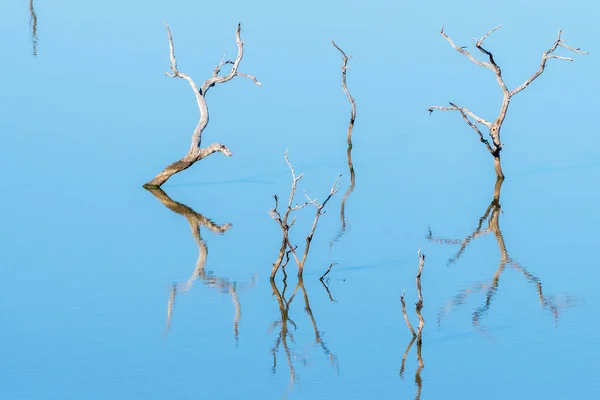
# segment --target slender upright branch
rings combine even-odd
[[[400,298],[402,307],[402,310],[403,316],[409,330],[413,336],[413,338],[416,338],[416,333],[412,326],[412,325],[407,315],[406,310],[406,306],[404,298],[405,292],[404,290]]]
[[[507,267],[513,268],[518,271],[531,283],[535,285],[539,300],[542,308],[549,310],[557,321],[561,309],[554,300],[553,296],[544,295],[542,289],[542,280],[530,272],[521,264],[513,259],[508,252],[505,240],[500,228],[499,219],[502,212],[500,198],[503,179],[498,179],[494,187],[493,198],[483,215],[479,219],[477,226],[474,231],[465,238],[460,240],[444,239],[433,236],[430,229],[427,239],[436,243],[460,245],[459,251],[448,263],[452,263],[458,260],[460,256],[475,239],[488,233],[493,233],[499,249],[500,257],[498,266],[489,283],[477,283],[468,288],[463,290],[449,301],[445,308],[438,311],[438,324],[442,317],[452,308],[464,304],[468,295],[486,290],[484,303],[473,312],[472,321],[474,326],[479,326],[481,321],[488,312],[499,290],[500,278]],[[566,304],[562,307],[569,307],[576,303],[573,298],[568,298]],[[483,224],[487,220],[487,228],[483,229]]]
[[[351,138],[356,117],[356,106],[354,98],[351,95],[347,87],[346,80],[346,73],[348,66],[348,61],[353,56],[347,56],[345,52],[332,40],[332,44],[341,54],[343,63],[341,67],[342,73],[342,87],[351,105],[351,113],[350,120],[347,131],[347,142],[348,146],[347,151],[347,159],[350,177],[350,184],[342,200],[340,208],[341,230],[332,241],[330,245],[339,240],[346,230],[345,206],[348,198],[355,188],[355,173],[351,155],[353,146]]]
[[[175,55],[173,40],[169,26],[165,22],[169,43],[171,68],[171,73],[164,73],[168,76],[173,78],[177,77],[186,80],[190,85],[195,95],[200,114],[200,118],[192,136],[190,148],[187,154],[181,159],[169,165],[153,179],[146,184],[147,187],[159,187],[167,181],[171,176],[188,168],[196,162],[216,152],[219,152],[227,156],[232,156],[233,154],[225,145],[218,143],[214,143],[202,149],[201,144],[202,134],[209,121],[209,115],[208,108],[205,97],[209,89],[217,84],[228,82],[236,76],[239,76],[250,79],[256,84],[260,86],[261,84],[254,76],[237,71],[243,56],[243,43],[240,36],[241,26],[239,23],[235,34],[238,53],[235,61],[222,60],[213,71],[212,76],[205,81],[199,89],[190,75],[179,71]],[[232,65],[231,70],[227,75],[220,76],[221,67],[225,65]]]
[[[352,146],[352,142],[351,138],[354,124],[356,116],[356,106],[354,98],[351,95],[347,87],[346,80],[346,71],[348,67],[348,61],[352,56],[348,57],[344,51],[332,40],[332,45],[342,54],[343,63],[341,67],[342,73],[342,87],[351,105],[351,115],[347,133],[347,143],[350,148]]]
[[[425,256],[419,248],[418,254],[419,260],[419,264],[417,273],[416,278],[416,284],[418,297],[418,301],[415,303],[416,307],[416,313],[419,319],[419,324],[417,332],[418,342],[422,341],[421,340],[422,334],[422,330],[424,326],[425,322],[423,317],[421,311],[423,307],[423,301],[421,283],[421,276],[422,272],[425,262]]]
[[[451,38],[447,35],[442,27],[440,33],[456,51],[460,52],[475,64],[489,69],[494,72],[497,82],[501,89],[503,94],[503,98],[498,116],[493,123],[479,117],[472,113],[464,107],[459,107],[452,103],[450,103],[452,107],[432,106],[428,110],[431,114],[434,110],[453,111],[459,111],[465,121],[478,135],[480,139],[494,158],[494,165],[498,179],[503,179],[504,175],[501,166],[500,159],[500,155],[503,145],[500,138],[500,129],[506,117],[508,107],[513,96],[523,90],[543,73],[548,59],[553,58],[561,60],[573,61],[572,58],[555,55],[553,53],[559,47],[581,54],[589,54],[580,50],[580,48],[574,48],[565,44],[561,39],[562,30],[559,30],[557,38],[552,46],[543,53],[539,69],[521,85],[513,90],[509,90],[503,78],[501,69],[495,60],[492,53],[483,47],[483,43],[490,35],[502,26],[499,25],[489,31],[479,39],[474,39],[476,48],[488,58],[487,62],[478,60],[470,53],[466,50],[466,46],[457,46]],[[492,140],[491,144],[485,139],[476,124],[481,124],[486,126],[489,130],[489,135]],[[471,117],[475,122],[471,122]]]

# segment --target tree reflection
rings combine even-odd
[[[37,43],[38,39],[37,34],[37,15],[34,9],[33,0],[30,0],[29,2],[30,20],[30,24],[32,31],[33,56],[37,56]]]
[[[448,260],[448,264],[455,263],[466,250],[469,244],[478,237],[493,233],[500,251],[500,260],[498,268],[489,283],[477,283],[468,288],[463,290],[448,302],[446,306],[438,311],[438,322],[454,307],[465,303],[470,294],[486,291],[484,304],[476,309],[473,313],[472,320],[474,326],[479,326],[482,319],[488,312],[498,290],[501,276],[508,266],[520,272],[527,281],[535,285],[538,298],[542,307],[551,312],[556,323],[562,309],[575,305],[575,298],[567,296],[566,301],[558,301],[555,296],[548,296],[543,293],[542,280],[530,272],[520,263],[512,258],[507,251],[506,244],[499,225],[499,218],[501,211],[500,197],[503,179],[496,180],[492,201],[482,216],[473,232],[463,239],[449,239],[434,236],[430,229],[427,237],[430,241],[443,244],[460,245],[458,252]],[[483,228],[486,221],[487,227]]]
[[[237,343],[239,335],[239,322],[242,314],[240,302],[238,296],[238,287],[237,283],[215,275],[211,272],[205,269],[208,253],[208,248],[201,235],[200,227],[204,227],[216,233],[225,233],[232,224],[217,224],[185,205],[174,201],[160,188],[147,189],[164,205],[172,211],[185,217],[189,223],[195,241],[199,251],[199,253],[194,271],[186,281],[176,284],[172,286],[168,302],[167,318],[165,334],[168,334],[172,322],[173,310],[177,294],[190,290],[194,282],[199,279],[207,286],[217,289],[230,295],[235,309],[233,324],[234,337]],[[253,278],[250,285],[254,285],[254,278]]]
[[[307,365],[307,358],[301,353],[296,350],[296,344],[294,333],[298,328],[297,324],[292,319],[290,315],[290,307],[299,290],[301,291],[304,299],[304,309],[309,318],[313,329],[314,337],[313,345],[318,345],[333,367],[339,372],[339,367],[338,360],[335,354],[330,351],[322,336],[322,332],[318,327],[318,325],[309,302],[309,296],[305,287],[302,277],[299,277],[295,288],[291,294],[286,299],[286,291],[289,289],[285,278],[282,282],[282,288],[280,291],[274,279],[270,281],[274,296],[277,301],[279,310],[280,318],[271,325],[270,331],[280,328],[274,345],[271,350],[273,358],[272,372],[275,374],[277,369],[278,353],[282,348],[288,366],[290,377],[290,388],[295,383],[296,377],[296,369],[295,362],[300,361],[303,365]]]

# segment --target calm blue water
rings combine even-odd
[[[473,14],[469,2],[407,4],[346,2],[297,4],[164,2],[35,2],[37,43],[34,51],[29,1],[0,3],[0,166],[3,188],[0,192],[0,392],[9,399],[144,399],[189,398],[324,399],[419,398],[423,399],[594,398],[600,394],[600,311],[598,283],[600,139],[593,118],[598,105],[598,6],[588,1],[509,3]],[[514,100],[503,128],[505,179],[498,206],[493,204],[495,179],[491,158],[458,114],[425,112],[430,105],[455,101],[492,120],[502,99],[493,75],[452,50],[438,33],[442,24],[457,43],[467,44],[500,22],[505,25],[487,41],[512,88],[537,69],[541,53],[551,45],[561,27],[566,43],[591,52],[570,62],[550,60],[546,72]],[[165,183],[163,201],[182,213],[174,212],[141,186],[169,163],[185,155],[199,113],[187,82],[163,76],[170,66],[163,20],[171,25],[180,70],[203,82],[224,54],[235,56],[234,29],[241,20],[246,52],[239,71],[256,75],[264,86],[239,78],[211,90],[207,97],[212,116],[202,143],[225,142],[235,157],[211,156]],[[303,285],[298,286],[292,263],[286,288],[279,274],[274,288],[268,278],[281,242],[281,232],[268,213],[275,195],[287,199],[291,179],[282,155],[286,149],[298,173],[304,172],[298,195],[325,198],[337,174],[342,173],[340,189],[322,215],[307,261]],[[345,139],[350,107],[340,87],[340,56],[329,44],[332,37],[351,56],[347,83],[358,104],[352,156],[357,183],[346,204],[347,230],[341,236],[340,201],[349,184]],[[425,321],[420,368],[414,343],[400,375],[402,359],[411,337],[402,317],[399,296],[406,289],[408,315],[415,327],[417,250],[422,248],[427,257],[422,279]],[[315,211],[309,207],[301,212],[290,234],[301,249]],[[206,222],[195,239],[187,217],[208,218],[224,232],[213,232]],[[318,279],[331,263],[336,263],[328,276],[328,292]],[[454,262],[464,240],[477,232]],[[501,264],[504,251],[513,263]]]

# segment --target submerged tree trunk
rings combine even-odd
[[[237,58],[233,61],[224,59],[215,67],[211,78],[207,79],[201,87],[198,87],[192,78],[188,75],[178,70],[176,57],[175,57],[173,40],[169,26],[165,23],[168,36],[170,52],[171,68],[172,74],[166,73],[166,75],[173,78],[178,77],[186,80],[190,85],[195,95],[200,114],[200,118],[193,134],[190,148],[187,154],[181,159],[168,165],[165,169],[144,185],[145,189],[158,188],[163,184],[173,175],[187,169],[196,162],[216,152],[220,152],[226,156],[232,156],[232,152],[224,145],[219,143],[214,143],[206,147],[201,147],[202,134],[209,121],[209,117],[208,108],[205,97],[208,90],[217,84],[228,82],[236,76],[244,77],[252,80],[256,84],[260,86],[261,84],[254,76],[239,72],[238,68],[243,56],[243,43],[240,36],[241,26],[238,24],[236,31],[236,41],[238,49]],[[219,76],[222,67],[228,64],[232,65],[231,71],[226,76]]]
[[[498,152],[498,154],[494,156],[494,164],[495,170],[497,177],[498,180],[501,181],[505,179],[502,169],[500,157],[500,155]]]

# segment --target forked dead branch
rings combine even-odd
[[[419,248],[418,254],[419,262],[416,278],[416,284],[418,300],[415,304],[415,310],[419,321],[419,325],[416,332],[415,331],[406,312],[406,304],[404,298],[405,292],[404,290],[400,298],[402,307],[403,316],[407,326],[412,335],[412,338],[408,345],[402,358],[400,370],[400,377],[403,378],[405,367],[405,361],[410,350],[415,341],[417,342],[417,358],[418,366],[415,375],[415,382],[417,389],[416,399],[420,399],[422,387],[421,371],[424,367],[424,362],[421,354],[422,350],[422,332],[425,322],[422,315],[423,301],[421,281],[421,277],[425,262],[425,256]]]
[[[227,156],[232,156],[233,154],[224,144],[214,143],[202,148],[201,145],[202,134],[209,121],[209,115],[208,108],[205,97],[208,90],[218,84],[228,82],[236,76],[247,78],[252,80],[256,85],[260,86],[261,84],[256,77],[238,71],[239,65],[243,56],[243,43],[240,36],[241,26],[239,23],[235,32],[238,53],[235,61],[222,59],[220,63],[214,68],[212,76],[204,82],[199,89],[190,75],[184,73],[179,71],[174,51],[174,46],[172,37],[169,26],[165,23],[169,41],[171,68],[172,73],[165,72],[166,75],[172,78],[178,77],[186,80],[190,85],[195,95],[200,114],[200,118],[193,134],[189,151],[183,158],[169,165],[153,179],[145,184],[145,187],[159,187],[163,184],[173,175],[190,167],[196,162],[216,152],[219,152]],[[228,74],[220,77],[221,68],[226,65],[232,65],[231,69]]]
[[[285,267],[289,261],[291,253],[298,267],[298,277],[302,276],[304,267],[317,226],[320,216],[324,213],[323,209],[329,201],[333,195],[339,191],[338,180],[341,175],[338,175],[328,195],[321,204],[316,199],[312,199],[306,195],[306,202],[293,205],[298,182],[305,174],[296,175],[295,171],[288,158],[286,149],[284,157],[287,164],[290,169],[292,177],[292,184],[286,210],[283,215],[278,211],[279,199],[277,195],[273,195],[275,202],[274,208],[269,211],[269,215],[279,224],[282,234],[282,241],[278,257],[273,266],[270,278],[273,280],[280,266],[285,276]],[[313,205],[316,210],[311,230],[305,239],[305,246],[301,259],[296,252],[298,246],[293,246],[289,237],[289,231],[296,221],[296,217],[289,221],[291,213],[302,209],[309,205]],[[286,260],[284,263],[284,256]]]
[[[513,96],[522,91],[544,72],[548,59],[552,58],[561,60],[574,61],[572,58],[555,55],[554,51],[561,47],[573,52],[581,54],[589,54],[565,44],[561,36],[563,30],[559,30],[556,40],[550,48],[544,52],[538,70],[519,86],[510,91],[505,84],[501,69],[496,62],[492,53],[483,47],[483,43],[487,37],[501,27],[500,24],[488,32],[478,40],[474,39],[476,48],[487,57],[489,61],[480,61],[467,51],[465,46],[457,46],[454,42],[445,32],[443,26],[440,33],[454,49],[464,55],[475,64],[492,70],[503,93],[503,99],[498,116],[491,122],[478,116],[465,107],[449,102],[450,106],[432,106],[427,110],[431,113],[435,110],[458,111],[464,120],[477,134],[482,142],[493,157],[496,174],[499,179],[504,178],[500,160],[500,153],[503,147],[500,133],[501,127],[506,117],[508,107]],[[491,142],[485,138],[477,125],[483,125],[488,129]]]

